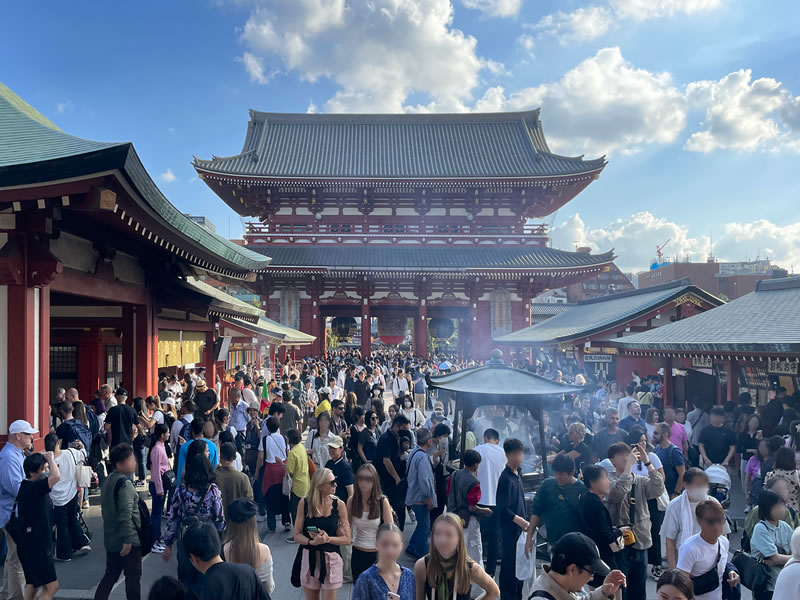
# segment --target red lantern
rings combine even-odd
[[[407,329],[407,318],[398,318],[378,317],[378,335],[383,343],[393,345],[398,345],[405,341]]]

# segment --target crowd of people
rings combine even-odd
[[[661,377],[633,375],[628,385],[596,380],[579,371],[574,379],[587,393],[548,400],[551,411],[543,413],[544,441],[538,437],[539,425],[517,407],[482,409],[469,420],[463,449],[453,431],[454,405],[441,389],[431,394],[424,376],[472,364],[415,357],[407,353],[342,351],[280,365],[272,377],[246,365],[209,385],[202,370],[160,379],[158,396],[128,399],[126,390],[103,385],[89,403],[79,399],[77,390],[57,390],[43,452],[33,452],[32,442],[38,431],[25,421],[14,421],[0,456],[0,517],[8,545],[3,578],[3,598],[52,598],[58,590],[55,561],[68,561],[92,551],[82,514],[94,476],[100,488],[106,566],[94,599],[105,600],[123,572],[127,599],[141,598],[142,557],[150,553],[177,558],[177,578],[159,578],[148,593],[153,599],[269,598],[276,586],[271,545],[289,543],[297,548],[289,579],[310,600],[333,600],[344,583],[352,582],[356,600],[468,599],[478,592],[486,599],[520,600],[523,594],[556,600],[579,597],[645,600],[648,575],[655,580],[659,600],[719,600],[738,597],[744,576],[730,558],[728,499],[732,476],[742,485],[748,504],[741,555],[766,569],[754,594],[756,600],[797,596],[800,583],[800,482],[796,463],[800,447],[800,424],[793,399],[780,388],[758,411],[746,392],[738,402],[716,407],[699,398],[690,412],[663,406]],[[522,475],[532,455],[539,454],[545,475],[529,505]],[[543,553],[548,565],[538,574],[520,575],[523,562]],[[404,546],[403,531],[410,520],[415,526]],[[562,382],[560,371],[541,373]],[[259,536],[259,523],[266,523],[267,538]]]

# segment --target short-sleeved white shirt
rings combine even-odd
[[[689,537],[680,547],[678,557],[677,568],[688,573],[692,577],[697,577],[712,569],[717,558],[718,548],[717,544],[710,544],[703,539],[699,533]],[[729,542],[725,536],[720,536],[718,540],[720,557],[717,567],[721,583],[716,589],[708,593],[695,596],[695,600],[722,600],[722,585],[727,585],[722,579],[728,558]]]

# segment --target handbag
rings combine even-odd
[[[93,471],[90,467],[78,462],[74,452],[70,452],[67,450],[70,454],[75,464],[75,480],[78,487],[82,489],[87,489],[91,488]]]
[[[721,546],[719,541],[716,559],[711,569],[700,575],[691,578],[693,584],[695,596],[708,593],[716,589],[720,584],[720,578],[718,570],[718,566],[721,556]]]
[[[770,569],[768,565],[750,554],[742,551],[735,551],[733,556],[732,563],[739,572],[742,585],[754,592],[766,591],[770,576]]]
[[[290,496],[293,484],[292,479],[287,469],[284,475],[282,483],[282,494],[285,496]]]

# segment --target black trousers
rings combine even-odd
[[[85,535],[78,519],[78,495],[76,492],[76,496],[66,504],[62,506],[53,506],[53,513],[56,529],[56,558],[67,560],[72,558],[72,553],[77,550],[90,543],[89,539]]]
[[[505,529],[501,530],[501,562],[499,580],[499,584],[501,600],[520,600],[522,596],[522,582],[516,578],[516,547],[518,538],[522,534],[522,530],[515,526],[515,530]]]
[[[487,574],[491,577],[495,575],[500,547],[497,522],[495,512],[490,516],[480,516],[480,527],[482,542],[485,548],[484,554],[486,566],[485,569]],[[493,511],[497,507],[489,506]],[[480,506],[487,506],[478,504]]]
[[[405,498],[407,486],[407,482],[404,478],[398,485],[393,481],[387,482],[385,487],[382,482],[382,488],[388,499],[391,507],[393,508],[397,516],[399,529],[403,532],[405,523],[406,513]]]
[[[651,531],[652,545],[648,550],[648,564],[655,566],[662,566],[663,560],[661,552],[661,544],[660,531],[664,518],[665,512],[658,510],[657,499],[648,499],[648,505],[651,521]]]
[[[141,600],[141,565],[142,561],[141,548],[134,545],[126,557],[121,557],[118,552],[106,554],[106,570],[95,592],[94,600],[108,600],[113,587],[123,572],[125,576],[126,600]]]
[[[371,552],[360,550],[354,547],[352,548],[351,569],[353,583],[355,583],[359,575],[365,571],[377,561],[377,551],[371,551]]]

